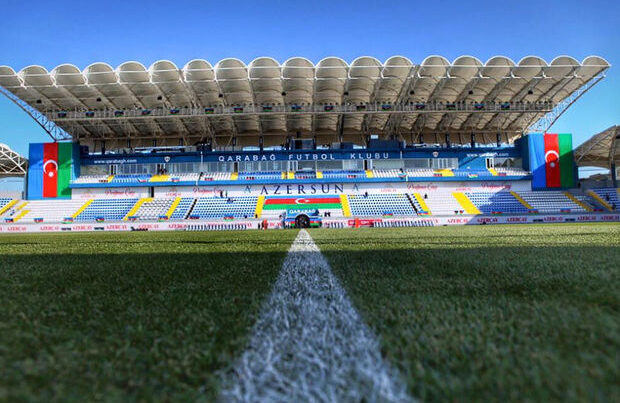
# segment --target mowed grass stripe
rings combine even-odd
[[[616,401],[620,393],[617,381],[620,377],[617,356],[620,346],[619,296],[620,228],[619,224],[551,225],[538,225],[342,230],[316,230],[311,233],[364,319],[381,339],[383,353],[408,379],[410,394],[423,400],[456,401]]]
[[[405,385],[396,371],[382,358],[376,338],[360,318],[320,251],[306,230],[301,230],[294,242],[282,266],[281,272],[253,330],[249,345],[225,383],[220,400],[228,402],[262,401],[273,402],[287,401],[362,402],[407,402],[412,401],[407,394]]]
[[[0,236],[0,397],[9,400],[61,400],[65,401],[172,400],[213,400],[218,394],[220,375],[243,350],[258,311],[274,282],[287,250],[296,235],[295,231],[267,232],[248,232],[60,234]]]

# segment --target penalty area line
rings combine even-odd
[[[232,371],[225,376],[220,397],[222,401],[338,401],[413,401],[397,371],[382,358],[378,341],[357,312],[325,259],[307,231],[301,230],[289,250],[273,289],[254,327],[248,347],[237,362]]]

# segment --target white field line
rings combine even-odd
[[[382,358],[378,341],[362,320],[307,231],[302,230],[294,241],[284,262],[279,276],[254,328],[248,349],[243,354],[232,372],[224,380],[220,400],[225,401],[289,401],[337,401],[372,402],[377,401],[400,402],[414,401],[407,395],[406,386],[395,370],[388,365]]]

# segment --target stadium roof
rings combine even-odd
[[[605,168],[611,168],[611,163],[620,161],[620,125],[615,125],[600,133],[596,134],[575,149],[574,153],[576,162],[578,166],[591,166]]]
[[[0,178],[17,177],[21,177],[25,176],[27,167],[28,160],[9,148],[7,145],[0,143]]]
[[[383,63],[372,57],[360,57],[349,63],[337,57],[328,57],[314,64],[306,58],[294,57],[282,63],[268,57],[257,58],[248,65],[235,58],[224,59],[214,65],[203,59],[192,60],[181,68],[166,60],[157,61],[147,68],[139,62],[128,61],[115,68],[103,62],[93,63],[82,70],[72,64],[63,64],[49,71],[39,65],[28,66],[17,72],[9,66],[0,66],[0,86],[4,88],[2,92],[27,111],[55,138],[76,138],[83,142],[97,140],[116,141],[124,145],[129,137],[133,142],[157,140],[158,145],[180,145],[211,138],[219,145],[229,145],[235,137],[238,145],[257,145],[261,135],[265,146],[285,143],[287,135],[316,138],[320,144],[343,140],[361,143],[367,134],[391,135],[410,141],[422,134],[429,143],[427,134],[443,136],[449,134],[453,143],[469,142],[469,133],[479,133],[478,142],[496,142],[495,134],[502,133],[504,140],[512,140],[545,117],[550,124],[585,91],[602,79],[610,64],[601,57],[591,56],[580,62],[570,56],[558,56],[549,63],[537,56],[528,56],[516,63],[504,56],[491,57],[485,64],[473,56],[460,56],[452,62],[441,56],[429,56],[417,65],[404,56],[392,56]]]

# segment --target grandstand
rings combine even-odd
[[[418,64],[398,55],[381,62],[371,57],[360,57],[349,63],[332,56],[315,64],[299,56],[281,63],[264,56],[246,65],[238,59],[225,59],[213,65],[202,59],[191,60],[182,69],[167,61],[158,61],[148,68],[134,61],[114,68],[105,63],[94,63],[82,70],[67,63],[50,70],[32,65],[19,71],[0,65],[0,91],[38,121],[55,142],[31,145],[28,161],[3,147],[6,171],[28,173],[25,199],[0,199],[0,224],[15,230],[38,230],[51,224],[63,224],[65,229],[84,228],[83,223],[128,224],[97,228],[125,229],[151,222],[151,229],[184,229],[190,223],[236,222],[251,229],[264,220],[272,227],[280,227],[283,215],[315,213],[334,226],[350,226],[360,218],[370,225],[400,217],[432,225],[494,222],[533,222],[555,214],[554,220],[615,220],[619,204],[617,188],[578,189],[571,134],[546,133],[555,120],[583,94],[603,79],[610,63],[594,55],[580,62],[565,55],[548,62],[533,55],[516,62],[499,55],[484,63],[472,56],[461,56],[451,62],[440,56],[430,56]],[[577,161],[601,163],[607,142],[615,149],[615,130],[610,129],[577,154]]]

